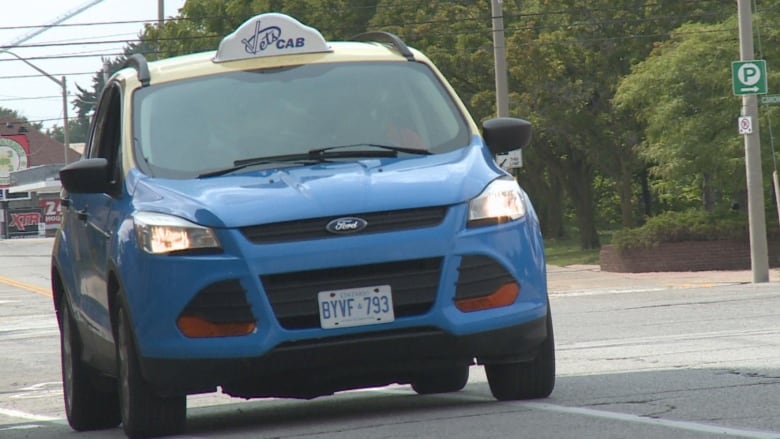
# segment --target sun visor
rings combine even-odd
[[[221,62],[246,59],[293,54],[330,52],[331,48],[318,30],[305,25],[293,18],[283,14],[275,13],[268,13],[255,16],[242,24],[232,33],[226,36],[220,43],[214,62]]]

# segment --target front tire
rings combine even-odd
[[[120,307],[117,314],[117,359],[119,371],[119,398],[121,410],[121,417],[125,434],[130,438],[144,438],[177,434],[184,431],[186,420],[186,395],[169,397],[163,397],[157,394],[150,384],[143,379],[128,317]]]
[[[546,398],[552,393],[555,382],[555,352],[552,317],[548,301],[548,310],[546,326],[547,330],[547,337],[540,347],[537,356],[532,361],[523,363],[491,364],[486,365],[485,369],[490,389],[494,397],[499,400],[520,400]]]
[[[113,428],[119,425],[121,420],[119,409],[118,397],[115,391],[108,391],[100,389],[95,386],[96,372],[81,361],[82,345],[75,325],[75,321],[67,298],[63,298],[63,302],[60,310],[61,314],[60,340],[63,389],[66,415],[70,426],[77,431],[86,431]]]

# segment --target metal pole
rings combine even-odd
[[[503,17],[502,6],[502,0],[491,0],[494,50],[495,77],[497,117],[505,117],[509,115],[508,98],[508,86],[506,61]]]
[[[64,164],[68,165],[68,151],[70,146],[69,143],[69,121],[68,112],[67,91],[66,80],[65,76],[61,76],[62,94],[63,118],[64,126],[63,124],[64,142]]]
[[[749,224],[752,275],[754,283],[769,282],[768,253],[764,205],[763,184],[759,130],[758,108],[756,95],[747,95],[742,97],[742,115],[750,117],[753,122],[753,129],[752,133],[744,135],[746,169],[747,181]],[[752,60],[754,56],[751,2],[747,0],[737,0],[738,6],[740,53],[740,60],[745,61]]]
[[[164,0],[158,0],[158,28],[161,29],[163,25],[164,21]]]
[[[104,60],[102,69],[103,89],[107,85],[110,74],[110,65],[108,61],[109,60]]]

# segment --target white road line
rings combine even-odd
[[[0,415],[18,419],[22,419],[34,421],[53,421],[60,420],[61,418],[39,415],[11,409],[6,409],[0,408]]]
[[[593,417],[636,423],[668,427],[677,429],[725,436],[751,438],[756,439],[780,439],[780,432],[771,432],[752,430],[738,429],[720,426],[703,424],[692,422],[652,418],[629,414],[576,407],[571,407],[535,402],[520,402],[519,404],[531,409]]]
[[[738,437],[754,439],[780,439],[780,432],[772,432],[744,429],[739,429],[721,426],[685,421],[679,421],[641,416],[637,415],[584,408],[564,406],[546,403],[534,402],[518,402],[514,403],[532,410],[538,410],[606,419],[659,426],[702,433],[715,434],[724,437]],[[365,389],[373,392],[389,394],[402,392],[415,393],[410,389],[399,386],[398,388],[385,388]],[[485,401],[488,397],[474,395],[456,394],[458,398],[465,397]]]
[[[629,294],[638,293],[657,292],[669,290],[669,287],[643,287],[641,288],[596,288],[581,290],[561,290],[549,289],[548,293],[552,296],[557,298],[557,296],[569,297],[588,296],[618,294]]]

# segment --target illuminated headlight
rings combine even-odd
[[[468,227],[474,227],[497,224],[516,220],[522,218],[526,213],[525,201],[518,185],[512,178],[502,178],[493,181],[488,185],[482,193],[469,202],[469,208]]]
[[[217,249],[221,248],[220,244],[212,229],[195,224],[179,217],[159,213],[147,212],[138,212],[133,215],[135,230],[140,244],[147,253],[160,254],[201,249]]]

